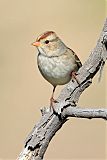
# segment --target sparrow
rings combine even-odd
[[[76,77],[76,73],[78,70],[82,65],[81,61],[80,60],[73,50],[67,47],[63,42],[57,35],[55,32],[51,31],[49,31],[45,32],[37,37],[36,41],[32,43],[33,46],[37,46],[36,47],[38,51],[37,61],[38,67],[43,77],[53,86],[53,91],[50,100],[50,109],[51,107],[54,111],[54,107],[53,103],[58,101],[54,100],[54,93],[57,85],[63,85],[68,83],[71,79],[75,79],[79,85],[79,82],[77,78]]]

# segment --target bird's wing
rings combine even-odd
[[[82,65],[82,64],[78,56],[77,55],[72,49],[68,48],[68,51],[69,49],[71,53],[72,51],[72,55],[73,54],[78,66],[79,69]]]

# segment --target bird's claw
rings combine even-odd
[[[56,101],[53,97],[51,97],[50,102],[50,111],[51,111],[55,112],[54,105],[54,103],[58,103],[57,99]]]

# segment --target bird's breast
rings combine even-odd
[[[38,55],[37,61],[39,69],[44,78],[48,81],[53,85],[55,86],[56,85],[61,85],[65,84],[69,82],[71,78],[70,75],[70,73],[74,70],[75,66],[71,61],[72,60],[67,60],[66,56],[65,58],[63,57],[47,57],[40,54],[41,55]]]

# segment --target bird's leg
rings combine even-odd
[[[54,93],[56,88],[56,86],[54,86],[51,98],[50,99],[50,111],[52,109],[54,112],[54,108],[53,103],[54,103],[58,102],[52,97],[54,97]]]
[[[77,76],[77,73],[74,71],[72,71],[71,74],[72,78],[75,79],[78,84],[79,86],[80,84],[80,83],[76,76]]]

